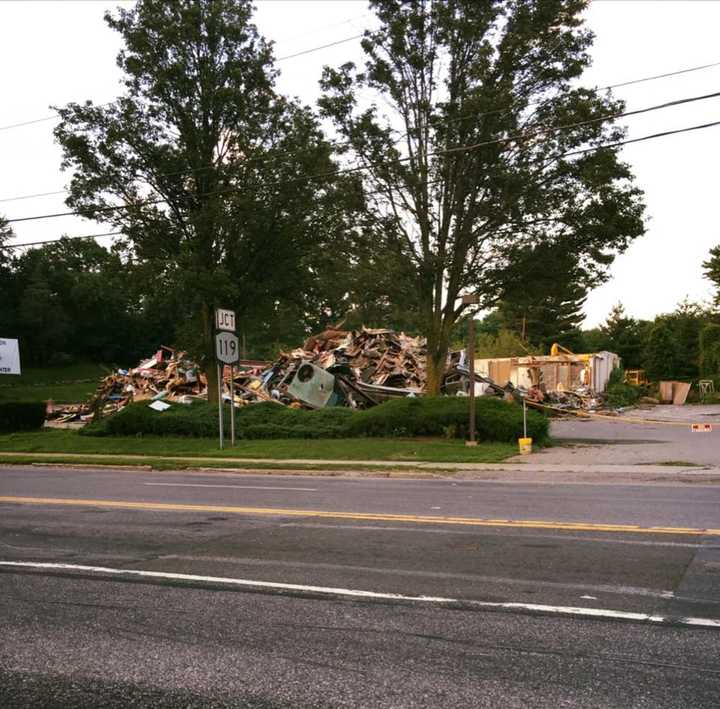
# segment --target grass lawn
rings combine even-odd
[[[428,438],[405,439],[369,438],[305,440],[301,439],[251,440],[238,441],[235,447],[219,450],[217,441],[208,439],[169,437],[96,437],[82,436],[72,430],[45,430],[44,431],[0,435],[0,460],[17,460],[2,456],[2,452],[43,453],[71,453],[117,455],[168,456],[234,457],[278,460],[294,458],[303,459],[327,459],[353,461],[372,460],[394,461],[461,462],[493,463],[500,462],[517,453],[516,445],[508,443],[481,443],[475,448],[466,447],[463,441]]]
[[[96,389],[100,379],[109,373],[109,368],[96,364],[80,363],[64,367],[46,368],[31,368],[23,369],[23,375],[0,375],[0,400],[29,401],[46,401],[50,399],[57,403],[78,403],[86,401]]]

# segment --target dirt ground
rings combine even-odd
[[[682,406],[663,405],[650,408],[628,410],[615,420],[574,418],[552,421],[551,433],[558,445],[515,459],[538,464],[645,464],[689,463],[701,466],[720,466],[720,405],[690,405]],[[692,432],[692,423],[712,424],[712,432]],[[649,419],[663,423],[634,423],[634,419]]]

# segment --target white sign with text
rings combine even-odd
[[[21,375],[21,370],[18,339],[14,339],[0,338],[0,374],[8,374]]]
[[[215,313],[216,325],[216,330],[229,331],[234,332],[236,328],[235,323],[235,313],[233,310],[221,309],[216,309]]]

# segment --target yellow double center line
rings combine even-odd
[[[369,513],[313,510],[192,504],[83,499],[0,496],[0,503],[35,505],[54,505],[84,507],[95,507],[133,510],[199,512],[234,514],[253,516],[294,517],[423,524],[544,529],[578,531],[705,536],[720,536],[720,528],[701,528],[661,526],[647,527],[637,525],[533,520],[488,519],[448,516],[433,516],[383,513]]]

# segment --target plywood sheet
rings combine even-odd
[[[659,399],[662,404],[668,404],[672,403],[673,399],[673,381],[659,381]]]
[[[674,405],[684,405],[685,403],[691,387],[690,383],[677,382],[673,382],[673,397],[672,401]]]

